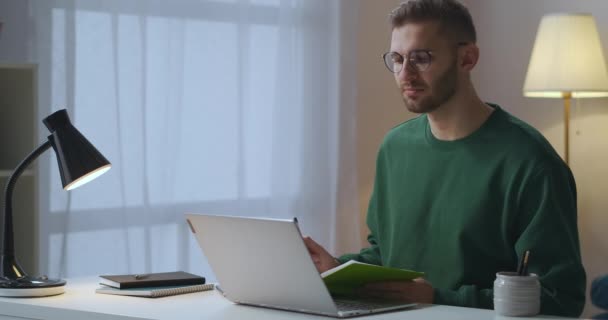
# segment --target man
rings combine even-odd
[[[390,50],[384,57],[387,68],[393,73],[407,110],[421,115],[395,127],[386,136],[378,153],[375,183],[367,214],[369,248],[335,259],[323,248],[308,237],[305,241],[318,270],[322,272],[350,259],[379,265],[423,271],[426,278],[408,282],[386,282],[367,285],[361,289],[362,295],[413,302],[442,304],[493,309],[493,282],[497,271],[514,271],[524,252],[530,249],[529,272],[538,274],[541,282],[541,313],[566,316],[580,316],[585,300],[585,272],[581,263],[577,226],[575,182],[570,170],[539,132],[495,105],[484,103],[478,96],[471,82],[470,74],[479,58],[475,29],[469,11],[455,0],[413,0],[402,4],[391,13],[392,32]]]

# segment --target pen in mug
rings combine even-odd
[[[527,274],[527,268],[530,252],[530,250],[526,250],[519,264],[518,268],[517,273],[519,276],[523,276]]]
[[[524,261],[524,267],[523,265],[522,275],[524,276],[528,276],[528,270],[529,260],[530,252],[529,249],[526,253]]]

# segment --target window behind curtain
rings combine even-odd
[[[49,113],[66,105],[75,125],[113,164],[112,170],[93,182],[69,193],[62,190],[54,158],[49,161],[49,180],[40,187],[42,192],[51,192],[47,203],[42,203],[41,250],[41,269],[63,276],[184,269],[210,274],[203,257],[184,224],[183,213],[190,212],[287,218],[304,216],[312,235],[324,242],[329,242],[335,207],[335,147],[331,145],[337,132],[335,97],[332,92],[335,68],[329,62],[338,51],[331,47],[337,42],[329,20],[336,14],[333,4],[323,1],[280,1],[276,0],[228,1],[173,1],[131,0],[127,1],[34,1],[38,15],[49,14],[48,25],[39,24],[40,39],[50,45],[40,51],[48,56]]]

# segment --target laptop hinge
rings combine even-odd
[[[190,220],[188,219],[186,219],[187,222],[192,233],[195,234],[196,234],[196,232]]]

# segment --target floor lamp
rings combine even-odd
[[[564,102],[564,161],[569,164],[569,131],[570,103],[572,98],[587,98],[608,97],[608,74],[599,36],[593,16],[589,14],[552,14],[543,16],[538,29],[526,75],[523,91],[525,97],[562,98]]]

